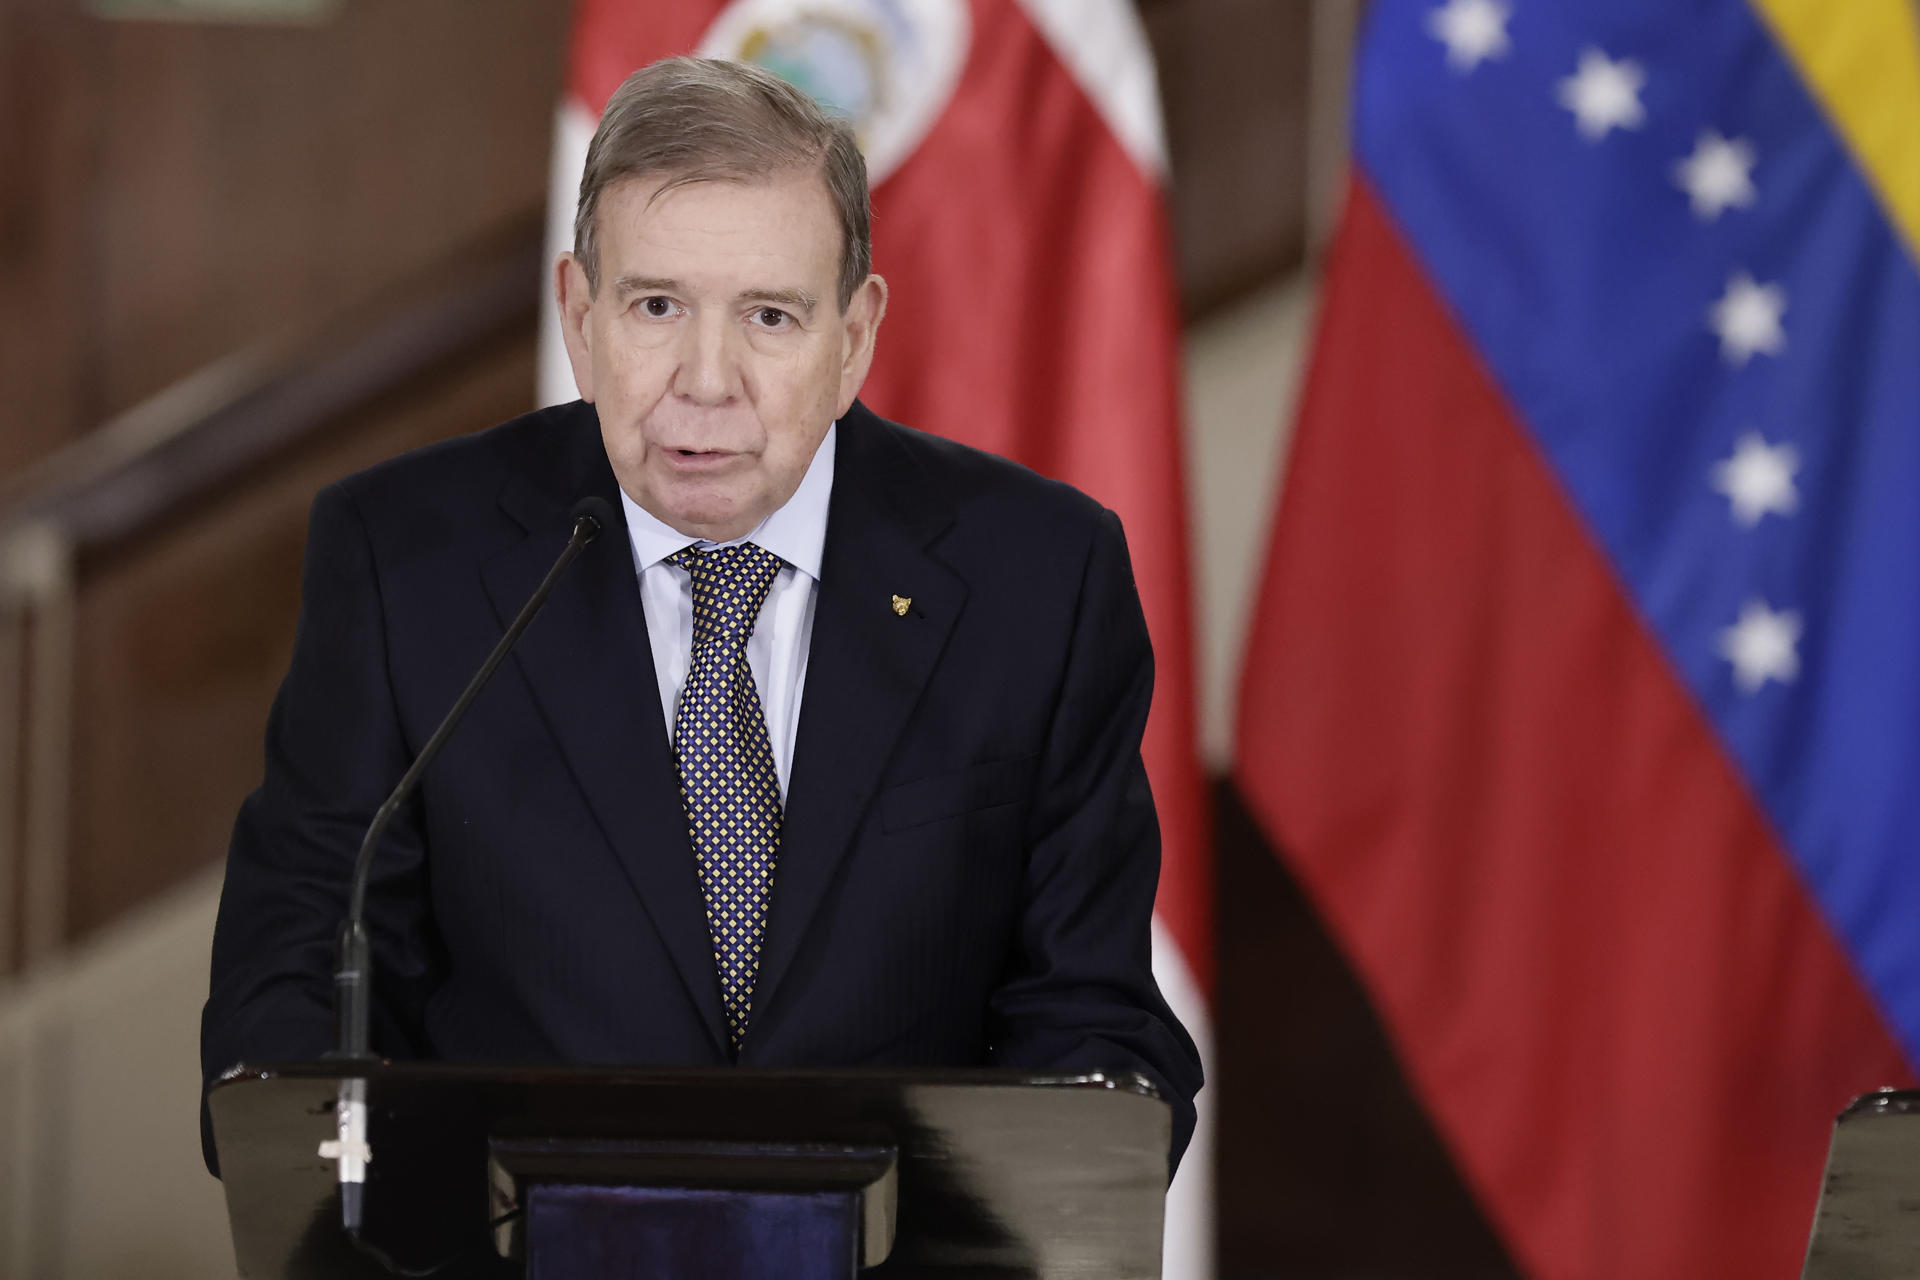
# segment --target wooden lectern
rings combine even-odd
[[[240,1273],[249,1280],[306,1280],[415,1274],[543,1280],[842,1280],[851,1276],[1146,1280],[1159,1275],[1171,1114],[1140,1076],[1037,1076],[997,1071],[887,1072],[468,1067],[447,1063],[320,1063],[238,1067],[215,1085],[209,1101]],[[345,1076],[365,1080],[370,1150],[360,1245],[342,1231],[335,1164],[318,1153],[335,1134],[335,1103]]]

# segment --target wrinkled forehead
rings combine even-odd
[[[773,271],[790,276],[780,287],[830,289],[838,278],[843,248],[841,231],[830,193],[818,173],[797,168],[766,175],[685,173],[631,176],[609,187],[596,212],[601,272],[612,276]]]

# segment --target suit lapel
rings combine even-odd
[[[841,425],[825,547],[767,933],[754,993],[755,1018],[769,1008],[865,812],[897,741],[941,653],[966,598],[966,584],[930,554],[926,546],[951,520],[950,509],[890,428],[857,404]],[[912,600],[904,616],[893,605],[895,595]]]
[[[514,656],[553,737],[668,951],[720,1057],[728,1052],[713,951],[658,695],[647,633],[624,520],[586,549],[553,592],[542,614],[523,635]],[[487,562],[483,571],[488,594],[503,625],[515,615],[566,542],[571,504],[585,494],[598,494],[621,513],[618,489],[592,421],[589,440],[567,439],[556,493],[522,477],[509,486],[500,503],[528,532],[523,540]]]

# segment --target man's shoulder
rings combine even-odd
[[[1105,508],[1080,490],[997,454],[885,419],[858,405],[843,421],[842,456],[847,452],[849,440],[870,455],[883,456],[890,451],[908,462],[930,491],[945,502],[959,524],[986,522],[1026,537],[1053,538],[1071,530],[1084,531],[1101,520]]]
[[[363,509],[385,510],[398,506],[440,507],[492,500],[504,485],[515,479],[564,484],[570,469],[579,469],[599,440],[597,419],[589,405],[576,401],[532,411],[494,426],[404,452],[344,478],[335,485]]]

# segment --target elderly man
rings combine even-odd
[[[1142,1072],[1175,1107],[1175,1160],[1191,1132],[1199,1059],[1151,978],[1149,924],[1158,871],[1158,830],[1139,747],[1149,703],[1152,657],[1118,519],[1084,496],[1000,459],[881,420],[857,402],[888,300],[871,263],[865,167],[849,130],[783,81],[742,65],[676,58],[639,71],[611,99],[587,157],[571,251],[553,279],[580,400],[394,460],[328,488],[314,502],[295,655],[269,723],[265,782],[242,806],[231,845],[201,1042],[208,1079],[240,1059],[313,1058],[332,1046],[331,953],[360,831],[566,540],[573,503],[600,494],[625,520],[583,554],[388,833],[366,903],[380,978],[372,1043],[385,1055],[482,1061],[834,1067],[1007,1066]]]

